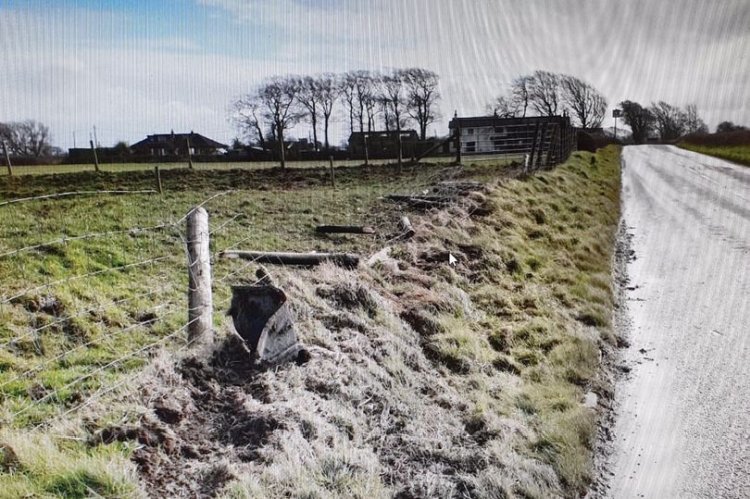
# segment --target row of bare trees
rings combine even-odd
[[[693,104],[688,105],[683,109],[663,101],[656,102],[647,108],[636,102],[627,100],[620,103],[625,124],[631,128],[633,141],[638,144],[645,142],[651,132],[657,132],[661,140],[673,140],[690,133],[708,133],[708,127],[698,114],[697,106]]]
[[[607,100],[598,90],[588,83],[573,76],[538,70],[531,74],[521,76],[513,80],[507,93],[499,96],[487,106],[489,112],[503,118],[522,117],[532,114],[543,116],[552,116],[569,112],[581,128],[593,128],[601,126],[607,107]]]
[[[276,76],[267,79],[250,93],[240,97],[232,103],[231,117],[244,136],[264,148],[278,146],[284,165],[284,132],[305,121],[312,130],[314,149],[318,150],[318,133],[322,123],[325,151],[330,149],[329,129],[337,106],[341,107],[348,116],[350,132],[371,132],[381,125],[387,131],[400,131],[412,121],[418,129],[421,139],[425,140],[428,126],[438,118],[437,102],[440,98],[439,87],[439,77],[435,72],[421,68],[394,69],[385,73],[361,70],[338,74],[327,73],[313,76]]]
[[[54,151],[51,142],[51,138],[49,128],[45,125],[32,119],[21,122],[0,123],[0,152],[2,152],[2,146],[6,147],[11,156],[23,158],[38,158],[50,156]]]

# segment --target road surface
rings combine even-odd
[[[750,498],[750,169],[672,146],[627,146],[623,153],[623,217],[631,234],[635,260],[628,264],[627,314],[630,322],[630,345],[623,360],[633,370],[617,387],[618,412],[614,430],[614,447],[609,466],[611,474],[609,496],[615,498]]]

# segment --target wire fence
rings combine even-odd
[[[131,378],[130,361],[145,362],[155,350],[163,347],[172,350],[187,348],[186,332],[194,318],[180,324],[180,315],[187,317],[192,311],[183,298],[187,271],[176,280],[159,281],[160,271],[166,266],[174,266],[181,253],[167,252],[147,255],[136,261],[72,273],[62,278],[51,279],[43,273],[21,281],[25,287],[14,290],[9,282],[0,295],[0,314],[9,319],[0,328],[4,332],[0,342],[0,399],[4,407],[3,414],[4,423],[28,425],[27,417],[32,424],[43,425],[72,412],[117,389],[120,377]],[[4,261],[9,269],[34,261],[33,251],[76,242],[85,253],[93,240],[117,247],[120,237],[162,231],[168,234],[166,242],[156,246],[157,250],[169,250],[170,246],[185,244],[182,225],[193,210],[231,191],[222,191],[204,199],[179,219],[160,223],[53,238],[15,248],[0,254],[0,264]],[[74,292],[64,306],[54,302],[59,293],[78,285],[82,290],[98,285],[111,286],[110,292],[93,302]],[[1,210],[19,204],[81,194],[67,192],[65,196],[37,196],[18,199],[0,205]],[[79,321],[98,330],[77,336],[70,332]],[[146,291],[116,289],[128,285],[138,281],[151,288]],[[235,216],[213,231],[225,230],[241,217]],[[30,343],[34,353],[25,353]],[[120,277],[125,274],[131,275],[126,281]],[[23,316],[28,325],[22,326]],[[112,192],[96,192],[105,195]]]
[[[17,424],[22,418],[32,416],[32,424],[39,426],[49,424],[57,418],[65,417],[126,386],[141,374],[140,370],[124,369],[129,361],[145,362],[156,349],[165,348],[177,353],[189,348],[187,331],[200,319],[189,316],[196,310],[185,303],[185,291],[194,291],[185,281],[196,263],[187,248],[192,242],[184,233],[183,225],[198,208],[206,206],[219,197],[234,194],[235,190],[225,190],[207,197],[178,219],[120,229],[51,238],[0,253],[0,261],[16,258],[43,248],[75,242],[84,245],[97,240],[114,240],[123,235],[166,232],[171,244],[181,245],[187,257],[180,257],[182,251],[152,254],[133,262],[82,272],[46,282],[28,282],[24,289],[6,290],[0,297],[0,309],[23,306],[23,301],[74,283],[88,283],[106,276],[135,272],[142,279],[153,283],[152,289],[121,298],[104,298],[99,302],[68,310],[44,324],[30,324],[17,333],[1,338],[0,351],[14,360],[0,368],[0,396],[6,406],[5,416],[7,424]],[[71,322],[80,319],[91,320],[109,310],[123,310],[148,302],[141,315],[119,325],[106,324],[104,334],[81,339],[51,342],[50,350],[31,360],[17,355],[27,341],[42,342],[53,332],[64,331]],[[382,192],[426,197],[439,182],[460,181],[464,172],[464,166],[438,167],[415,178],[408,175],[389,178]],[[389,204],[390,208],[350,216],[363,219],[381,229],[363,245],[372,253],[402,237],[405,231],[396,224],[403,207]],[[246,279],[247,270],[258,264],[259,256],[234,268],[227,264],[228,270],[211,282],[216,288],[239,280],[246,285],[262,284],[262,278]],[[176,260],[184,262],[179,282],[158,282],[142,269],[151,267],[159,270],[165,265],[173,265]],[[226,239],[248,214],[238,210],[210,229],[206,237],[221,235]],[[215,243],[209,257],[214,264],[222,251],[239,246],[255,237],[251,230],[250,236],[244,235],[220,247]],[[459,208],[467,209],[469,201],[460,196],[461,189],[445,184],[440,194],[453,199]],[[71,364],[77,368],[77,376],[53,383],[43,375],[69,369]],[[82,353],[109,347],[108,355],[95,358],[88,363],[70,361]],[[4,202],[0,207],[49,199],[53,196],[45,195]],[[67,195],[94,195],[88,191],[82,193],[63,193]],[[127,341],[135,333],[139,333],[139,340]],[[88,386],[95,380],[102,381],[101,386]],[[186,322],[178,320],[181,313],[189,318]],[[132,193],[143,193],[152,191],[116,191]],[[34,394],[34,387],[40,385],[42,389]],[[71,398],[71,391],[76,391],[76,397]],[[98,192],[105,195],[114,191]]]

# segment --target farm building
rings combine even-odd
[[[574,146],[576,134],[568,116],[538,116],[518,118],[501,118],[496,116],[462,117],[455,116],[449,123],[450,136],[454,138],[458,132],[461,154],[488,154],[535,155],[547,165],[567,157]],[[450,150],[455,152],[456,144],[453,140],[450,145]]]
[[[129,147],[133,153],[139,156],[164,157],[184,157],[189,155],[196,156],[212,156],[226,151],[229,147],[204,136],[191,131],[190,133],[178,133],[148,135],[147,138]]]
[[[351,134],[348,143],[348,149],[351,157],[355,157],[360,158],[365,156],[365,143],[366,141],[367,153],[371,158],[392,158],[398,155],[398,131],[372,131],[370,132],[355,132]],[[414,155],[419,137],[415,130],[401,130],[402,156],[407,157]]]

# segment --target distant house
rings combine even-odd
[[[495,116],[481,116],[479,117],[454,117],[449,123],[450,136],[455,136],[456,128],[460,129],[460,141],[462,153],[473,154],[504,154],[525,153],[531,150],[535,136],[545,136],[544,141],[555,140],[551,135],[555,129],[562,130],[571,129],[569,116],[538,116],[518,118],[502,118]],[[451,143],[451,150],[455,150],[455,145]]]
[[[213,156],[224,152],[229,149],[229,146],[220,143],[204,136],[191,131],[190,133],[177,133],[148,135],[147,138],[130,146],[132,153],[139,156],[164,157],[184,157],[189,155],[196,156]]]
[[[371,132],[355,132],[351,134],[348,143],[348,150],[351,157],[362,158],[365,156],[365,144],[366,144],[368,156],[372,158],[395,158],[398,154],[398,131],[373,131]],[[414,130],[401,130],[401,136],[402,156],[407,158],[414,155],[419,138],[418,133]]]

